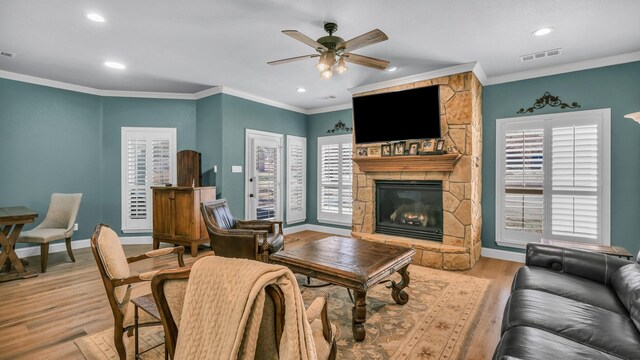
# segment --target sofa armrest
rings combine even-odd
[[[563,248],[555,246],[533,243],[528,243],[526,251],[526,265],[541,267],[598,282],[609,286],[611,277],[619,268],[633,262],[616,257],[594,252]]]

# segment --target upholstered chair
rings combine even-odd
[[[137,256],[126,257],[119,238],[115,232],[105,224],[98,224],[91,239],[91,248],[100,272],[114,318],[114,344],[121,360],[126,359],[126,351],[123,340],[124,333],[133,331],[134,325],[134,305],[130,302],[132,295],[132,284],[149,282],[158,271],[158,270],[136,274],[131,272],[128,264],[146,259],[155,258],[165,255],[176,254],[179,266],[184,267],[183,255],[185,250],[182,246],[156,249]],[[139,326],[148,326],[161,325],[158,321],[150,316],[146,311],[140,311],[138,320]]]
[[[268,262],[269,255],[284,249],[284,241],[282,225],[282,221],[256,220],[243,221],[235,219],[228,207],[226,199],[220,199],[201,203],[201,210],[209,236],[212,249],[217,256],[248,259]]]
[[[17,241],[18,242],[39,244],[41,249],[41,272],[45,274],[47,266],[49,247],[50,242],[64,239],[66,242],[66,248],[71,261],[76,262],[71,247],[71,239],[74,232],[74,226],[79,209],[82,196],[82,193],[70,194],[53,193],[50,202],[47,214],[43,222],[31,230],[22,232]]]
[[[177,343],[183,309],[183,304],[187,290],[190,268],[161,270],[153,278],[151,285],[153,295],[160,313],[165,334],[165,349],[168,353],[169,358],[173,360]],[[284,327],[285,302],[283,293],[278,286],[268,285],[265,289],[266,293],[263,313],[258,335],[255,359],[279,359],[278,351]],[[317,356],[321,360],[336,358],[335,326],[330,323],[327,310],[327,299],[326,295],[315,299],[305,311],[312,330]],[[219,328],[225,328],[221,323]]]

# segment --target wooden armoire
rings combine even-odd
[[[197,256],[199,244],[209,244],[209,237],[200,210],[200,202],[215,200],[216,194],[215,187],[200,187],[201,171],[201,158],[200,153],[192,150],[184,150],[177,153],[177,186],[169,187],[152,187],[153,193],[153,248],[158,249],[160,241],[190,247],[192,257]]]

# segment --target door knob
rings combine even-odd
[[[254,196],[253,192],[252,194],[249,194],[250,199],[251,198],[255,197]]]

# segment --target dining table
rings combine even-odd
[[[28,269],[18,256],[15,250],[15,244],[25,224],[33,223],[38,214],[37,212],[23,206],[18,206],[14,207],[0,207],[0,226],[2,229],[0,232],[0,270],[6,270],[0,273],[0,282],[24,278],[29,278],[37,276],[37,272]],[[15,270],[11,270],[12,265]]]

